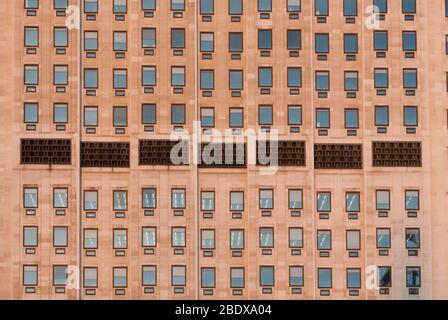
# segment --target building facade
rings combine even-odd
[[[0,128],[0,299],[446,299],[448,259],[445,243],[448,239],[447,149],[448,7],[445,0],[221,0],[1,0],[0,98],[2,124]],[[266,157],[277,162],[264,163]]]

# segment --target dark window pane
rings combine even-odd
[[[288,106],[288,125],[301,125],[302,123],[302,108],[299,106]]]
[[[409,106],[411,107],[404,107],[404,125],[407,126],[417,126],[418,116],[418,111],[417,107],[413,106]]]
[[[357,0],[344,0],[343,4],[344,8],[343,10],[344,12],[344,16],[356,16],[357,14]]]
[[[242,8],[242,1],[244,0],[229,0],[229,13],[232,15],[238,15],[242,14],[243,9]]]
[[[171,110],[171,120],[172,124],[184,124],[185,122],[185,105],[172,105]]]
[[[406,51],[415,51],[417,48],[416,36],[416,32],[415,32],[409,31],[411,32],[403,32],[403,38],[402,36],[403,46],[403,50]]]
[[[301,31],[299,30],[287,30],[287,46],[288,50],[300,50],[301,48]]]
[[[329,128],[330,126],[330,110],[326,109],[317,109],[316,112],[316,128]]]
[[[357,53],[358,49],[357,39],[357,35],[355,34],[345,34],[344,37],[344,53],[349,53],[349,54],[353,53]]]
[[[328,16],[329,13],[328,0],[315,0],[315,15],[318,16]]]
[[[262,87],[271,87],[272,85],[272,68],[268,67],[260,67],[259,70],[259,86]]]
[[[359,128],[359,122],[358,109],[346,109],[345,112],[345,127],[350,129],[354,129]]]
[[[243,33],[229,33],[229,51],[232,52],[242,52],[243,50]]]
[[[388,126],[389,122],[389,108],[386,106],[375,106],[375,125],[378,126]]]
[[[258,45],[259,49],[272,49],[272,30],[258,30]],[[289,37],[289,32],[288,34],[288,39]],[[289,39],[288,42],[289,44]]]
[[[316,34],[315,37],[315,49],[316,53],[328,53],[329,51],[329,35],[327,34]]]
[[[214,10],[214,0],[200,0],[200,13],[203,14],[213,14]]]
[[[145,124],[152,124],[156,123],[156,105],[154,104],[143,104],[142,107],[142,123]]]
[[[374,34],[374,50],[380,51],[384,51],[388,50],[388,33],[385,31],[375,31]]]

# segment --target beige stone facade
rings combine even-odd
[[[356,16],[344,16],[344,0],[329,1],[329,15],[316,16],[317,7],[326,1],[302,1],[300,11],[286,9],[300,1],[272,0],[272,10],[262,11],[257,7],[270,1],[242,0],[242,14],[231,14],[229,7],[239,1],[214,0],[213,14],[202,12],[208,1],[155,1],[129,1],[99,0],[98,12],[86,12],[83,0],[67,0],[73,11],[55,8],[55,0],[0,0],[0,47],[0,103],[1,107],[0,146],[0,299],[447,299],[448,255],[445,243],[448,239],[447,138],[447,44],[448,24],[444,0],[416,1],[416,12],[403,12],[402,1],[390,0],[378,26],[371,26],[371,0],[357,0]],[[142,165],[140,142],[144,140],[169,140],[172,132],[180,129],[192,133],[204,107],[214,109],[213,131],[232,129],[235,137],[239,130],[278,130],[278,140],[305,142],[304,165],[280,165],[275,175],[263,175],[259,165],[246,162],[246,167],[203,167],[192,164],[193,144],[188,165]],[[30,163],[23,155],[23,139],[70,139],[70,163]],[[83,165],[81,142],[129,142],[129,165]],[[361,145],[361,168],[355,165],[357,155],[341,152],[346,168],[331,156],[320,155],[318,145]],[[421,142],[413,155],[420,159],[417,164],[410,161],[379,163],[376,157],[392,157],[412,149],[398,145],[404,142]],[[388,69],[388,88],[375,88],[374,69]],[[155,123],[143,123],[142,104],[156,104]],[[259,48],[259,30],[272,30],[272,48]],[[242,88],[230,89],[229,71],[243,70]],[[54,84],[54,66],[67,66],[67,83]],[[272,68],[272,86],[260,86],[260,67]],[[85,88],[86,70],[98,69],[97,88]],[[113,70],[127,70],[126,86],[114,88]],[[55,28],[67,27],[68,45],[55,45]],[[26,66],[38,66],[38,83],[25,84]],[[320,90],[315,73],[328,70],[330,79],[328,90]],[[235,129],[230,114],[234,108],[243,108],[243,127]],[[329,35],[329,51],[317,53],[316,35]],[[155,208],[143,208],[144,191],[156,190]],[[344,73],[357,71],[357,89],[344,87]],[[155,28],[155,43],[143,48],[143,29]],[[301,120],[297,123],[288,122],[288,107],[301,106]],[[403,32],[415,31],[416,51],[404,46]],[[200,50],[203,33],[213,33],[213,51]],[[213,88],[205,89],[201,83],[204,70],[214,70]],[[143,83],[143,67],[156,67],[155,83]],[[185,68],[184,84],[173,85],[172,68]],[[288,84],[288,68],[300,68],[300,85]],[[184,121],[173,123],[172,106],[185,105]],[[97,107],[97,125],[86,125],[86,108]],[[260,106],[272,106],[272,121],[260,123]],[[300,47],[292,49],[287,30],[300,30]],[[172,30],[184,30],[184,45],[173,48]],[[404,88],[405,71],[417,70],[417,83]],[[203,208],[202,192],[214,192],[214,208]],[[233,192],[243,192],[244,209],[232,208]],[[97,49],[86,50],[86,36],[90,32],[97,33]],[[357,49],[350,53],[343,35],[357,35]],[[388,122],[380,124],[377,106],[388,106]],[[322,119],[317,110],[330,110],[329,127],[320,126]],[[229,43],[231,34],[242,34],[242,50]],[[383,49],[379,32],[376,50],[374,32],[387,31],[387,47]],[[291,208],[291,195],[300,190],[302,206]],[[126,107],[126,123],[121,122],[113,107]],[[243,246],[233,237],[231,230],[244,230]],[[86,203],[86,193],[97,194],[96,208]],[[125,32],[126,48],[118,48],[118,32]],[[357,109],[357,121],[349,120],[345,109]],[[374,142],[396,142],[395,146],[373,148]],[[97,234],[96,244],[87,245],[86,234]],[[67,105],[67,116],[54,112],[60,104]],[[418,123],[405,109],[416,106]],[[185,10],[172,10],[171,6],[185,2]],[[317,168],[321,160],[329,165],[326,169]],[[214,234],[214,241],[205,241],[204,236]],[[154,238],[143,230],[156,230]],[[120,13],[122,3],[128,4],[126,10]],[[38,43],[33,43],[36,27]],[[33,114],[36,103],[38,118]],[[34,28],[27,36],[26,28]]]

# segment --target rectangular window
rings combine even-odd
[[[315,34],[315,52],[318,53],[329,53],[329,34]]]
[[[23,246],[26,247],[37,247],[38,245],[38,227],[34,227],[28,226],[30,227],[24,227],[23,230]]]
[[[244,230],[234,229],[235,230],[230,230],[230,246],[231,250],[240,250],[244,249]]]
[[[381,266],[383,267],[378,267],[378,287],[391,287],[391,281],[392,277],[391,272],[391,267],[387,266],[388,267]]]
[[[230,108],[229,111],[229,126],[232,128],[242,128],[243,126],[243,108]]]
[[[142,285],[145,286],[156,286],[157,284],[157,267],[155,266],[142,266]]]
[[[316,79],[316,90],[319,91],[328,91],[330,88],[330,78],[329,71],[316,71],[315,75]]]
[[[186,284],[186,266],[172,266],[172,272],[171,270],[172,278],[172,286],[185,286]]]
[[[175,67],[171,67],[171,85],[174,86],[185,86],[185,67],[181,66],[177,66]]]
[[[156,86],[156,67],[154,66],[143,66],[142,69],[142,86]]]
[[[155,48],[156,46],[156,29],[154,28],[142,28],[142,48]]]
[[[388,32],[386,31],[374,31],[374,50],[379,51],[387,51],[388,49]]]
[[[214,108],[205,107],[200,109],[201,111],[201,127],[206,128],[210,128],[214,127]]]
[[[356,54],[358,51],[358,35],[356,34],[344,34],[344,53],[347,54]]]
[[[261,105],[263,106],[259,106],[259,125],[272,125],[273,123],[273,113],[272,106],[268,105]]]
[[[98,269],[95,267],[85,267],[83,270],[83,280],[84,278],[83,284],[85,288],[97,288],[98,284]]]
[[[259,208],[262,209],[273,209],[273,190],[271,189],[262,189],[260,190],[259,191]]]
[[[142,104],[142,123],[145,124],[155,124],[156,122],[156,105],[154,104]]]
[[[287,49],[290,50],[300,50],[301,48],[301,30],[287,30]],[[269,44],[272,46],[272,43]]]
[[[67,266],[65,265],[56,265],[54,266],[53,267],[53,285],[56,286],[66,286],[67,282],[67,277],[68,275],[67,270]]]
[[[348,129],[355,129],[359,128],[359,110],[357,109],[344,109],[344,114],[345,128]]]
[[[419,191],[417,190],[406,190],[405,193],[405,210],[419,210]]]
[[[360,212],[360,193],[358,192],[346,192],[346,197],[345,206],[346,212]]]
[[[215,249],[215,230],[201,230],[201,249],[210,250],[211,250]]]
[[[303,266],[290,266],[289,269],[289,285],[292,287],[302,287],[304,284],[304,273]]]
[[[403,69],[403,87],[407,89],[416,89],[417,87],[417,69]]]
[[[258,83],[259,87],[272,87],[273,83],[273,72],[272,67],[259,67],[258,70]]]
[[[417,36],[416,31],[404,31],[402,34],[402,47],[403,51],[416,51],[417,49]]]
[[[64,103],[55,103],[53,107],[53,119],[54,123],[67,123],[68,121],[68,104]]]
[[[347,230],[346,233],[346,246],[347,250],[360,250],[361,248],[361,235],[359,230]]]
[[[24,84],[27,85],[37,85],[39,81],[39,69],[38,65],[25,65],[24,68]]]
[[[113,34],[113,50],[116,51],[126,51],[127,49],[127,32],[123,31],[114,31]]]
[[[344,16],[357,16],[357,0],[344,0],[343,3],[343,8]]]
[[[243,52],[243,33],[239,32],[230,32],[229,35],[229,52]]]
[[[404,126],[417,126],[418,124],[418,108],[415,106],[406,106],[403,108]]]
[[[320,212],[330,212],[331,210],[331,193],[329,192],[318,192],[317,195],[317,211]]]
[[[25,0],[25,8],[28,9],[38,9],[39,7],[39,0]]]
[[[98,210],[98,191],[94,190],[95,191],[84,191],[84,210]]]
[[[54,46],[57,47],[67,47],[68,45],[68,29],[64,27],[58,27],[54,28]]]
[[[127,229],[114,229],[113,232],[113,249],[126,249],[127,247]]]
[[[382,68],[375,68],[374,71],[374,84],[375,88],[388,88],[389,84],[388,73],[388,69]]]
[[[171,29],[171,48],[176,49],[181,49],[185,48],[185,29]]]
[[[38,104],[36,103],[24,103],[24,123],[38,123],[39,109]]]
[[[171,123],[174,124],[185,124],[186,120],[185,105],[181,104],[175,104],[171,105]]]
[[[389,228],[377,228],[376,231],[376,247],[379,249],[387,249],[391,247],[391,229]]]
[[[214,0],[200,0],[200,14],[204,15],[213,14],[214,12]]]
[[[329,14],[329,5],[328,0],[315,0],[315,15],[318,16],[328,16]]]
[[[258,11],[272,11],[272,0],[258,0]]]
[[[156,208],[156,189],[154,188],[143,188],[142,191],[142,208],[147,209],[152,209]]]
[[[23,266],[23,285],[26,286],[37,286],[38,284],[38,266],[34,265],[27,265]]]
[[[421,286],[421,271],[420,267],[406,267],[406,286],[409,288],[417,288]]]
[[[316,128],[321,129],[326,129],[330,128],[330,109],[324,108],[320,108],[316,109]]]
[[[96,31],[86,31],[84,34],[84,49],[87,51],[97,51],[98,49],[98,32]]]
[[[272,30],[268,29],[259,29],[258,32],[258,49],[265,50],[271,50],[272,48]],[[289,32],[288,30],[288,34],[289,36]],[[289,44],[289,39],[288,42]]]
[[[114,89],[126,89],[128,85],[128,73],[127,69],[114,69],[113,73],[114,75]]]
[[[206,211],[214,211],[215,209],[215,195],[214,191],[202,191],[201,194],[201,210]]]
[[[64,65],[55,65],[54,68],[54,73],[53,77],[54,81],[54,85],[67,85],[68,83],[68,66]]]
[[[68,201],[67,203],[68,195],[68,190],[65,188],[56,188],[54,189],[53,190],[53,207],[56,208],[67,208],[68,206]]]
[[[344,74],[344,87],[345,91],[358,91],[358,72],[356,71],[345,71]]]
[[[98,108],[96,107],[84,107],[84,126],[97,126],[98,124]]]
[[[84,88],[89,89],[94,89],[98,88],[98,69],[84,69]]]
[[[56,247],[67,247],[68,245],[68,228],[66,227],[54,227],[53,230],[53,246]]]
[[[361,269],[357,268],[347,268],[346,272],[347,282],[347,289],[360,289],[361,287]]]
[[[156,10],[156,0],[142,0],[142,10]]]
[[[245,281],[244,276],[244,268],[231,268],[230,271],[230,284],[231,288],[244,288]]]
[[[213,90],[214,88],[214,70],[200,70],[200,89],[203,90]]]
[[[24,208],[37,208],[38,206],[38,190],[37,188],[33,188],[27,187],[28,188],[24,188],[24,192],[23,203]]]
[[[287,0],[287,11],[290,12],[300,12],[301,10],[301,0]]]
[[[98,0],[84,0],[84,12],[87,13],[98,13]]]
[[[172,209],[185,209],[186,207],[186,190],[184,189],[172,189],[171,194],[171,205]]]
[[[231,191],[230,194],[230,210],[233,211],[243,211],[244,209],[244,193],[241,191]]]
[[[373,0],[373,5],[377,7],[379,11],[379,13],[387,13],[387,0]]]
[[[302,85],[302,71],[301,67],[288,67],[287,70],[287,81],[288,87],[295,87],[295,88],[303,86]]]
[[[157,245],[157,231],[156,227],[143,227],[142,230],[142,247],[156,247]]]
[[[402,12],[405,14],[411,14],[416,13],[416,0],[402,0]]]
[[[303,246],[303,228],[293,227],[294,228],[289,228],[289,247],[292,248],[302,248]]]
[[[113,107],[113,123],[114,127],[126,127],[127,125],[127,107]]]
[[[228,0],[229,2],[229,14],[232,15],[242,15],[243,11],[243,0]]]
[[[375,106],[375,126],[388,126],[389,124],[389,107],[387,106]]]
[[[260,266],[260,286],[274,286],[274,266]]]
[[[200,51],[203,52],[213,52],[214,50],[214,33],[212,32],[201,32],[200,35]]]
[[[243,70],[230,70],[229,73],[229,89],[232,90],[243,90]]]
[[[318,288],[321,289],[328,289],[332,288],[332,269],[330,268],[318,268]]]
[[[127,12],[127,0],[114,0],[113,5],[113,12],[116,14],[122,14]]]
[[[295,105],[291,105],[289,106],[288,107],[288,125],[302,125],[302,107],[300,106]]]
[[[331,250],[331,241],[332,243],[331,236],[331,230],[317,230],[317,249],[320,250]]]
[[[390,210],[390,191],[388,190],[376,190],[376,209],[379,210]]]
[[[171,10],[176,11],[184,11],[185,9],[185,0],[171,0]]]
[[[39,43],[39,28],[37,27],[25,27],[24,32],[24,36],[25,38],[24,43],[25,47],[38,47]]]
[[[416,249],[420,248],[420,229],[416,228],[406,228],[405,234],[406,233],[405,237],[406,245],[406,249]]]
[[[186,245],[186,228],[184,227],[174,227],[172,228],[171,239],[171,243],[172,247],[185,247]]]
[[[300,189],[291,189],[289,190],[288,191],[288,195],[289,209],[303,209],[303,191]]]
[[[127,287],[127,267],[114,267],[113,270],[113,287],[116,288],[123,288]]]
[[[96,229],[84,229],[84,246],[83,244],[84,249],[97,249],[98,247],[98,230]]]
[[[113,210],[116,211],[123,210],[127,210],[127,191],[113,191]]]

